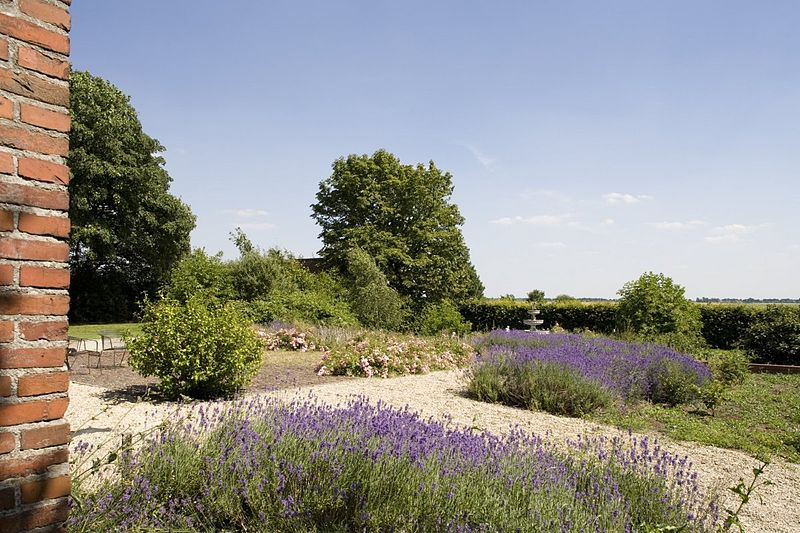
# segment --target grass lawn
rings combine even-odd
[[[689,406],[670,407],[645,403],[615,408],[595,413],[591,418],[599,422],[639,431],[659,431],[677,440],[687,440],[727,448],[738,449],[753,454],[779,455],[793,462],[800,462],[800,375],[750,374],[743,384],[732,387],[712,417],[705,409]]]
[[[135,336],[141,334],[141,325],[137,323],[115,323],[111,324],[72,325],[69,326],[69,336],[91,339],[100,339],[100,331],[110,330],[115,332],[115,336],[121,336],[126,331]]]

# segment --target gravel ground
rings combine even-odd
[[[619,430],[578,419],[566,418],[471,400],[464,395],[465,383],[461,371],[453,371],[383,380],[375,379],[361,379],[327,383],[275,392],[283,397],[313,393],[319,400],[334,404],[345,402],[350,395],[364,395],[372,401],[380,400],[396,407],[408,406],[425,417],[449,415],[455,423],[500,434],[506,433],[515,425],[558,442],[579,435],[619,435]],[[132,403],[121,399],[110,390],[83,384],[73,383],[70,390],[70,406],[66,415],[73,427],[73,445],[82,440],[98,445],[121,442],[122,434],[143,431],[154,426],[175,410],[174,404],[166,403],[155,404],[144,402]],[[741,519],[748,532],[800,532],[800,465],[776,459],[767,469],[764,477],[775,484],[758,490],[763,502],[757,497],[745,508]],[[751,469],[759,464],[755,459],[742,452],[689,443],[679,443],[660,436],[662,447],[681,455],[689,456],[706,487],[721,490],[736,484],[740,477],[751,478]],[[730,507],[739,501],[731,494],[725,503]]]

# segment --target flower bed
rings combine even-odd
[[[354,337],[332,345],[327,349],[317,370],[320,375],[341,375],[385,378],[391,376],[413,374],[422,374],[435,370],[445,370],[463,367],[471,362],[474,352],[471,346],[456,338],[444,337],[431,337],[425,338],[408,335],[393,334],[378,332],[365,332]]]
[[[299,351],[303,352],[317,349],[317,346],[313,340],[310,332],[301,330],[293,326],[280,324],[274,324],[269,329],[259,330],[259,336],[264,339],[266,345],[266,349],[272,351],[280,350],[293,351]]]
[[[134,452],[121,453],[116,474],[92,481],[77,476],[69,531],[194,530],[308,531],[606,531],[654,530],[655,525],[689,531],[711,531],[718,521],[717,505],[702,494],[689,462],[667,453],[648,440],[579,439],[561,451],[537,438],[517,431],[506,438],[450,427],[445,423],[421,419],[415,414],[355,400],[342,409],[304,400],[288,405],[261,396],[234,404],[203,406],[176,414],[175,421]]]
[[[711,377],[707,366],[687,356],[660,345],[623,342],[601,337],[589,337],[573,334],[541,334],[517,331],[495,331],[478,340],[477,345],[480,354],[472,371],[471,391],[479,398],[537,408],[530,403],[551,402],[553,395],[559,395],[567,401],[572,402],[571,394],[576,397],[590,393],[598,399],[576,410],[566,406],[563,410],[543,408],[561,414],[579,415],[608,403],[599,390],[607,391],[625,400],[641,399],[672,404],[682,403],[690,399],[696,389]],[[549,386],[558,389],[553,391],[545,390]],[[519,402],[512,402],[515,396],[519,398]],[[538,379],[545,374],[549,379]],[[512,387],[520,390],[509,391]]]

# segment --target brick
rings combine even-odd
[[[21,266],[20,273],[19,283],[21,287],[31,287],[48,288],[65,289],[69,288],[70,280],[70,273],[68,269],[64,268],[52,268]]]
[[[21,177],[47,182],[58,183],[66,185],[69,183],[69,170],[67,166],[38,159],[24,158],[20,158],[18,172]]]
[[[8,42],[6,39],[0,38],[0,60],[4,60],[5,61],[9,59],[9,51]]]
[[[66,211],[69,206],[69,198],[66,189],[56,190],[0,181],[0,197],[6,203],[61,210]]]
[[[4,346],[0,346],[0,369],[41,368],[60,368],[65,362],[66,348],[44,348],[40,347],[30,348],[19,348]],[[34,382],[26,392],[31,392],[36,395],[36,388],[44,385],[38,385]],[[18,390],[18,396],[23,396],[21,395]],[[33,394],[24,394],[27,396]]]
[[[68,113],[57,112],[24,103],[20,107],[20,119],[25,123],[64,133],[69,132],[70,128],[70,117]]]
[[[52,425],[31,429],[23,430],[20,437],[22,450],[35,449],[63,445],[68,443],[70,439],[70,427],[68,423],[62,423],[64,424]]]
[[[18,533],[44,527],[63,522],[68,518],[69,510],[69,503],[66,498],[54,503],[35,507],[24,512],[16,514],[0,517],[0,530],[4,533]]]
[[[0,285],[4,285],[8,286],[13,284],[13,266],[9,264],[0,264]]]
[[[16,477],[23,477],[36,474],[41,474],[46,472],[49,466],[66,462],[68,457],[68,453],[67,449],[59,449],[46,452],[22,459],[10,459],[0,460],[0,480],[3,480]],[[0,531],[4,531],[1,527]]]
[[[21,150],[27,150],[49,155],[55,155],[66,156],[68,151],[68,139],[65,137],[55,137],[42,132],[32,131],[19,127],[0,124],[0,139],[3,139],[3,145]]]
[[[0,68],[0,89],[19,95],[43,102],[64,107],[69,107],[69,90],[67,86],[58,83],[53,80],[43,79],[28,72],[20,70],[12,70],[5,68]]]
[[[11,259],[24,260],[57,261],[64,262],[68,259],[69,249],[68,244],[64,242],[36,241],[21,239],[8,238],[0,241],[0,257]]]
[[[6,210],[0,210],[0,231],[13,231],[14,227],[14,219],[13,212]]]
[[[0,435],[0,454],[8,453],[14,450],[16,446],[15,438],[13,434],[9,432],[2,432]],[[0,464],[4,464],[1,461]],[[0,472],[0,478],[2,475]]]
[[[20,491],[22,502],[28,504],[48,499],[58,498],[69,495],[71,487],[70,477],[67,475],[57,477],[23,482],[20,486]]]
[[[52,372],[54,373],[34,374],[23,375],[18,378],[17,393],[17,397],[24,397],[63,392],[67,390],[69,385],[69,375],[65,372]],[[63,364],[65,349],[61,349],[61,359]]]
[[[43,54],[36,50],[19,45],[18,50],[17,65],[54,77],[65,80],[68,79],[70,67],[68,62],[63,60],[52,58]]]
[[[11,396],[12,392],[12,380],[10,376],[0,376],[0,397],[6,397]]]
[[[69,296],[65,295],[47,295],[6,292],[0,291],[0,315],[49,315],[62,316],[67,314],[69,307]]]
[[[9,321],[0,321],[0,342],[12,342],[14,339],[14,335],[13,322]],[[8,396],[5,394],[3,394],[4,388],[4,380],[8,376],[0,376],[0,396]]]
[[[15,491],[13,487],[8,487],[0,490],[0,511],[6,510],[13,509],[16,505]]]
[[[38,340],[61,341],[67,340],[68,336],[68,323],[64,320],[59,320],[55,321],[19,322],[19,328],[21,337],[25,340],[33,341]]]
[[[13,158],[11,154],[4,152],[0,152],[0,173],[12,174],[14,170],[13,163]]]
[[[0,118],[13,119],[13,102],[6,98],[0,96]]]
[[[20,0],[19,6],[22,12],[33,17],[43,21],[57,26],[64,30],[70,31],[70,15],[66,10],[39,0]]]
[[[0,13],[0,32],[20,40],[37,45],[52,51],[64,54],[69,54],[69,36],[55,32],[28,22],[20,18]]]
[[[38,235],[51,235],[57,237],[68,237],[70,230],[70,222],[68,218],[64,217],[58,217],[42,216],[24,212],[19,214],[18,229],[21,232]]]
[[[27,423],[51,420],[62,418],[68,406],[68,398],[60,398],[51,400],[40,400],[27,402],[16,404],[0,404],[0,426],[9,426]]]

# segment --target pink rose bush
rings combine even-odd
[[[423,374],[436,370],[448,370],[467,366],[473,360],[474,350],[470,345],[456,338],[441,337],[433,338],[424,338],[407,335],[371,332],[334,345],[323,352],[322,360],[317,368],[318,375],[341,375],[386,378],[392,376],[415,374]]]

